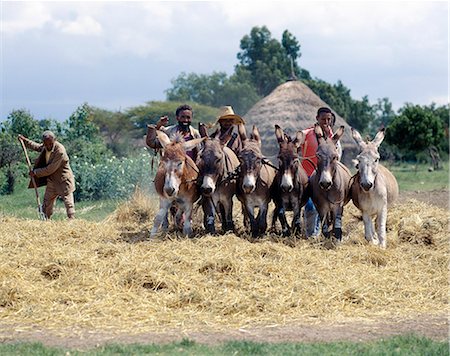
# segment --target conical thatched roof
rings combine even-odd
[[[344,150],[343,157],[343,161],[347,164],[355,156],[356,145],[351,135],[350,126],[326,103],[307,86],[299,81],[289,81],[277,87],[274,91],[254,105],[244,117],[248,131],[254,125],[256,125],[261,135],[263,143],[262,151],[267,157],[272,157],[278,153],[278,146],[274,132],[274,125],[277,124],[293,137],[296,131],[305,129],[312,126],[316,121],[317,110],[321,107],[329,107],[336,115],[336,121],[335,128],[344,125],[345,131],[341,143]]]

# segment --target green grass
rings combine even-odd
[[[389,166],[388,167],[393,173],[397,179],[400,191],[427,191],[439,189],[449,189],[449,162],[443,162],[443,169],[430,172],[428,170],[429,166],[422,164],[401,164]]]
[[[180,342],[159,345],[155,344],[143,345],[134,344],[130,345],[108,345],[82,351],[46,347],[39,343],[0,344],[0,354],[5,355],[113,355],[143,355],[147,354],[170,355],[299,355],[406,355],[449,355],[448,342],[439,342],[426,338],[410,335],[405,336],[399,336],[377,341],[361,343],[344,342],[322,343],[260,343],[244,341],[234,341],[212,346],[196,343],[187,339]]]
[[[14,216],[19,218],[32,219],[39,219],[36,197],[34,189],[27,189],[28,181],[22,180],[16,183],[14,194],[0,196],[0,215]],[[76,217],[90,221],[101,221],[113,212],[121,201],[119,200],[102,200],[100,201],[84,201],[75,203]],[[54,213],[51,220],[62,220],[66,219],[66,211],[63,202],[58,199],[55,204]],[[38,189],[41,204],[44,196],[45,187],[42,187]]]

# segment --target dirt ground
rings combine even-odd
[[[215,344],[231,340],[243,340],[259,342],[299,342],[364,341],[374,340],[397,335],[414,334],[442,341],[449,340],[449,325],[448,314],[422,315],[399,319],[395,318],[371,320],[351,320],[339,322],[319,321],[312,323],[299,322],[295,324],[285,325],[271,325],[263,327],[224,330],[219,332],[208,331],[202,332],[188,332],[184,330],[174,330],[161,333],[150,333],[130,335],[119,331],[101,330],[60,330],[56,331],[26,327],[19,325],[12,327],[0,323],[0,343],[23,342],[41,342],[46,345],[82,350],[90,349],[110,343],[168,343],[186,338],[203,344]],[[421,192],[417,191],[401,193],[399,201],[401,203],[413,199],[429,203],[445,209],[449,209],[449,190],[436,190],[429,192]]]

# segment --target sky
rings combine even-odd
[[[360,100],[367,95],[371,104],[384,97],[388,97],[396,110],[406,103],[429,105],[433,102],[441,106],[449,102],[449,3],[445,1],[257,1],[126,1],[66,2],[10,1],[0,0],[1,19],[0,36],[1,122],[12,110],[27,109],[37,120],[46,119],[66,120],[82,103],[113,111],[120,111],[152,101],[166,100],[166,89],[172,88],[171,81],[183,73],[210,74],[217,72],[233,73],[241,39],[256,26],[267,26],[273,37],[281,42],[282,32],[287,29],[297,39],[301,46],[298,64],[309,71],[312,76],[333,84],[340,80],[349,89],[353,99]]]

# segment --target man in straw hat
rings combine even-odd
[[[223,145],[231,149],[237,154],[241,151],[242,147],[242,142],[239,135],[237,131],[237,125],[241,124],[245,124],[244,120],[240,116],[235,114],[231,106],[224,106],[220,108],[219,115],[216,122],[220,126],[211,136],[212,138],[217,137]]]
[[[43,142],[42,144],[37,143],[20,134],[18,135],[18,139],[22,141],[26,147],[40,153],[36,160],[33,168],[29,173],[30,177],[34,177],[37,182],[42,182],[38,185],[47,185],[44,195],[42,207],[47,219],[51,218],[55,202],[58,196],[63,200],[66,210],[67,216],[70,220],[75,217],[74,198],[73,193],[75,190],[75,182],[73,173],[69,163],[69,159],[65,147],[56,140],[55,134],[51,131],[44,131],[42,136]],[[41,179],[38,178],[46,178],[46,182]],[[29,188],[33,187],[30,182]]]

